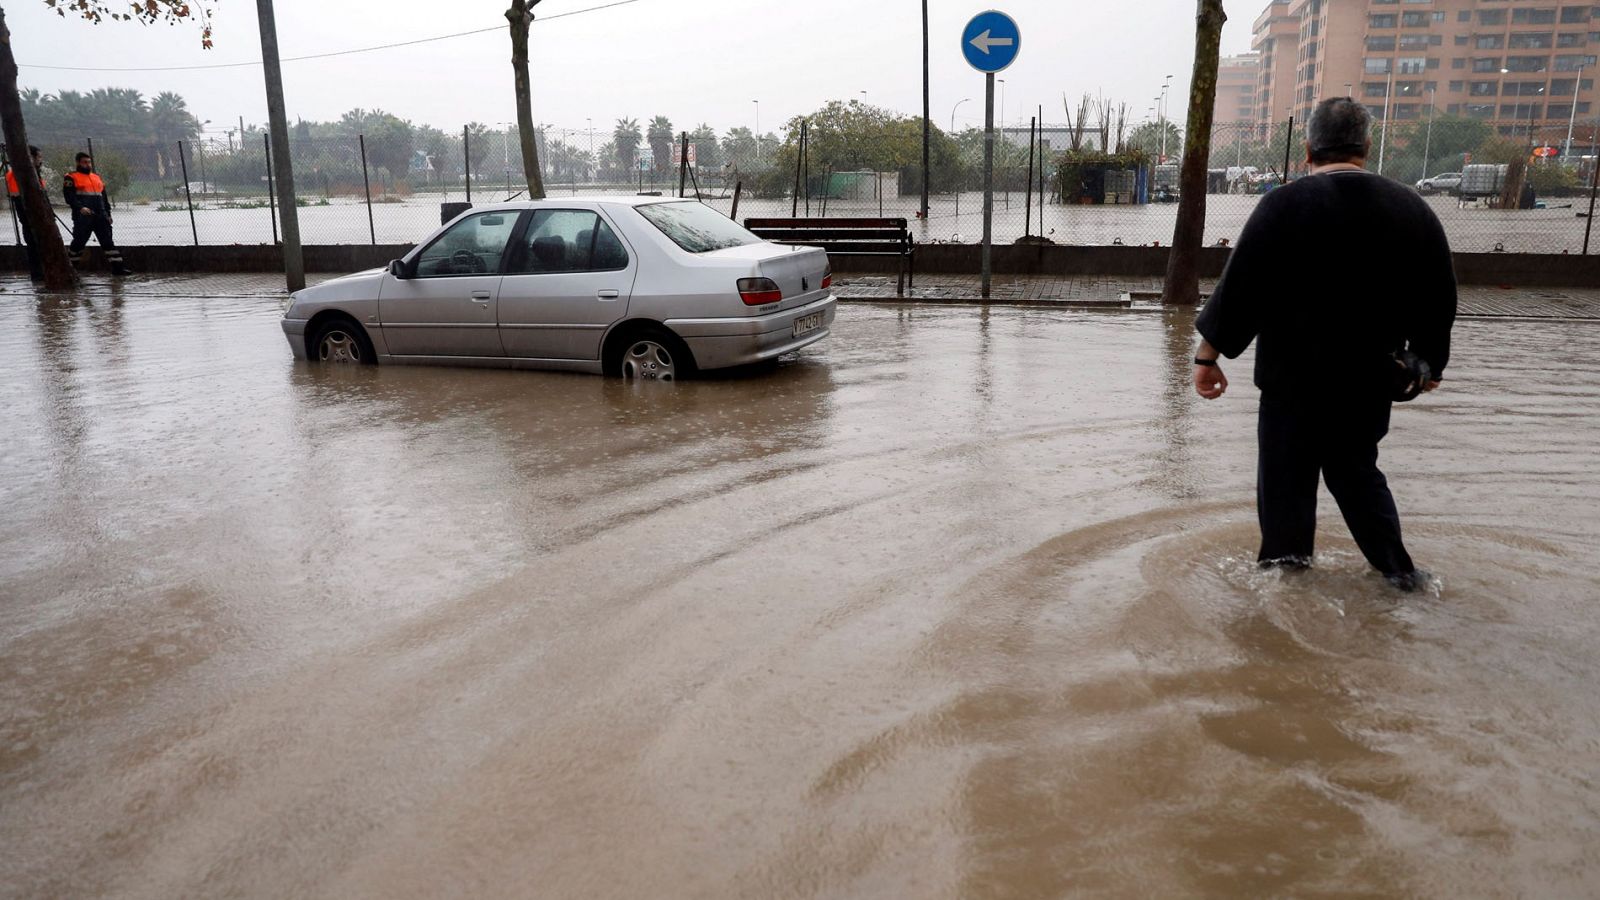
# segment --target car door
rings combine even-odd
[[[638,264],[604,216],[594,210],[547,208],[533,211],[510,259],[500,293],[500,333],[506,356],[543,359],[597,359],[606,329],[625,315]]]
[[[405,356],[504,357],[498,330],[499,298],[505,258],[521,214],[517,211],[486,211],[464,217],[432,241],[411,263],[409,277],[398,278],[392,273],[385,274],[379,294],[379,316],[390,354]]]

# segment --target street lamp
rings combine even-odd
[[[863,105],[867,104],[868,91],[864,90],[857,92],[861,95],[862,99],[861,101]]]
[[[1584,66],[1580,65],[1577,71],[1569,117],[1569,126],[1563,152],[1563,164],[1567,163],[1570,159],[1576,110],[1578,103],[1578,98],[1581,94],[1582,76]]]
[[[761,134],[759,114],[760,110],[760,100],[751,100],[755,104],[756,140],[756,158],[759,163],[761,157]]]
[[[1426,179],[1428,175],[1428,164],[1431,148],[1431,131],[1436,111],[1434,99],[1435,89],[1429,88],[1429,117],[1425,143],[1422,171],[1422,178]]]
[[[955,122],[956,112],[963,103],[970,102],[970,98],[964,98],[956,103],[952,110],[951,119],[951,125],[950,132],[955,133]]]

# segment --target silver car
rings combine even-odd
[[[769,244],[700,202],[641,198],[546,199],[479,207],[460,215],[389,266],[339,278],[293,293],[281,324],[295,357],[323,362],[469,365],[566,370],[670,381],[701,369],[716,369],[770,360],[821,340],[829,334],[836,307],[827,255],[822,249]]]

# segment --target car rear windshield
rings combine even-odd
[[[682,202],[650,204],[636,207],[639,213],[684,250],[691,253],[701,253],[758,243],[762,240],[717,211],[698,202]]]

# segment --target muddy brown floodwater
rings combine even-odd
[[[1585,896],[1600,892],[1600,515],[1600,330],[1561,322],[1462,322],[1448,389],[1397,411],[1384,456],[1417,558],[1444,579],[1439,595],[1402,599],[1366,570],[1326,497],[1316,570],[1292,577],[1257,572],[1252,497],[1255,398],[1246,360],[1229,367],[1234,393],[1205,405],[1187,389],[1191,326],[1184,314],[845,306],[831,340],[772,371],[643,389],[587,376],[407,368],[321,370],[291,363],[270,300],[141,297],[44,300],[0,294],[0,409],[0,891],[9,896],[1039,897],[1069,895]]]

